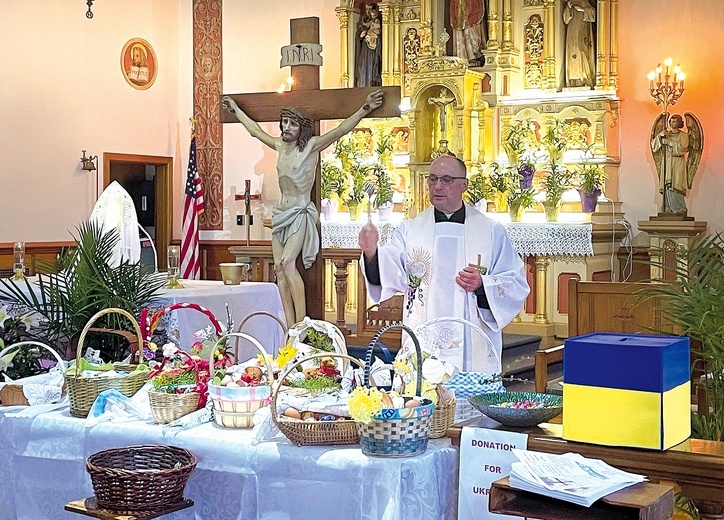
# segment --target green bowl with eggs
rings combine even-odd
[[[532,392],[502,392],[498,393],[479,394],[468,398],[472,406],[488,417],[506,426],[519,427],[530,427],[548,421],[562,412],[562,396],[558,395],[536,393]]]

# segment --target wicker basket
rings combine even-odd
[[[30,405],[24,394],[23,387],[23,380],[21,379],[10,383],[5,384],[0,390],[0,401],[3,406],[20,405]],[[0,352],[0,359],[7,354],[15,349],[27,346],[41,347],[53,354],[64,373],[66,369],[66,363],[53,348],[43,343],[35,341],[23,341],[10,345]]]
[[[279,429],[290,441],[299,446],[343,445],[348,444],[357,444],[359,439],[355,421],[347,419],[332,421],[303,421],[278,415],[276,403],[280,385],[275,385],[272,390],[271,403],[271,410],[272,418]],[[349,361],[356,364],[360,367],[364,366],[359,360],[346,354],[325,352],[311,355],[298,360],[286,370],[279,378],[280,383],[301,364],[314,359],[329,357],[341,358],[345,362]]]
[[[130,320],[140,342],[131,344],[131,363],[133,363],[134,355],[140,355],[138,348],[142,343],[140,327],[133,316],[125,310],[116,308],[108,308],[100,311],[91,317],[89,321],[81,332],[76,355],[76,367],[75,374],[66,373],[65,377],[70,403],[70,413],[77,417],[87,417],[93,403],[99,394],[105,390],[116,389],[126,396],[131,397],[142,387],[148,374],[146,371],[136,370],[137,364],[130,364],[114,363],[115,369],[125,371],[126,375],[110,378],[92,378],[82,377],[79,369],[81,356],[86,335],[93,324],[97,319],[107,314],[115,313],[123,315]]]
[[[197,462],[196,457],[189,451],[178,447],[146,445],[112,449],[93,454],[86,460],[86,468],[90,476],[98,507],[118,512],[147,511],[159,510],[182,501],[185,485]]]
[[[229,337],[235,337],[238,345],[238,339],[246,339],[259,350],[265,362],[269,386],[265,386],[234,388],[229,388],[209,383],[209,395],[213,404],[214,420],[217,425],[226,428],[249,428],[253,426],[253,415],[259,409],[269,404],[270,388],[274,380],[273,371],[268,359],[267,352],[258,340],[246,333],[238,332],[224,335],[218,340],[217,345]],[[211,350],[210,369],[210,380],[213,381],[214,375],[214,363],[213,352],[216,348]]]
[[[501,392],[506,390],[499,381],[495,383],[483,384],[481,380],[491,375],[502,373],[500,356],[489,337],[479,325],[464,319],[456,317],[438,317],[419,324],[414,330],[420,341],[435,343],[440,332],[452,324],[457,324],[467,329],[470,334],[474,334],[486,343],[488,351],[488,355],[492,360],[492,372],[488,374],[480,372],[459,372],[452,379],[442,384],[447,390],[454,390],[456,399],[453,422],[457,423],[479,415],[481,413],[469,403],[467,397],[484,393]]]
[[[191,392],[175,394],[154,390],[149,390],[148,395],[154,422],[158,424],[167,424],[198,409],[201,402],[206,402],[198,392]],[[221,325],[211,311],[197,304],[183,302],[185,303],[176,303],[162,308],[151,315],[148,309],[144,309],[141,314],[141,325],[144,344],[148,344],[155,329],[164,315],[175,310],[186,309],[195,310],[207,316],[218,336],[222,335]],[[197,382],[199,378],[199,372],[195,362],[191,361],[196,372]],[[213,347],[211,355],[217,348]]]
[[[431,402],[418,407],[406,409],[384,409],[375,416],[370,424],[357,423],[362,452],[368,455],[391,457],[405,457],[420,454],[426,451],[429,438],[431,417],[435,407]],[[402,324],[395,323],[386,326],[379,330],[372,339],[367,350],[365,360],[365,374],[364,383],[366,387],[370,385],[369,373],[372,360],[374,347],[384,333],[393,328],[400,328],[409,334],[416,349],[418,364],[416,383],[416,395],[420,395],[422,387],[422,377],[421,366],[422,356],[418,339],[410,328]]]
[[[429,437],[434,439],[445,436],[446,432],[455,422],[456,406],[456,398],[451,398],[439,402],[436,406],[430,422],[430,430]]]
[[[283,334],[286,336],[287,330],[285,323],[281,319],[275,315],[269,312],[265,311],[255,311],[244,318],[240,323],[236,331],[237,332],[243,332],[243,328],[245,324],[255,317],[260,316],[264,316],[272,318],[281,328]],[[239,361],[238,350],[238,338],[235,344],[235,349],[234,354],[235,360]],[[270,349],[266,352],[268,353],[272,350]]]
[[[309,323],[323,325],[324,327],[331,328],[333,332],[332,342],[334,349],[334,351],[340,354],[347,355],[346,341],[344,335],[338,327],[330,322],[319,320],[307,319]],[[306,337],[306,331],[311,327],[304,321],[294,324],[287,332],[284,344],[287,345],[295,345],[294,336]]]

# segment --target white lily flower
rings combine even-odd
[[[44,320],[43,316],[36,312],[29,312],[21,316],[21,321],[25,326],[26,332],[30,331],[31,327],[39,327]]]
[[[0,309],[0,327],[3,327],[6,320],[10,318],[10,316],[8,312],[7,306],[3,305]]]

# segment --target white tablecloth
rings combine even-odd
[[[66,503],[94,495],[84,464],[89,455],[106,449],[143,444],[166,444],[190,449],[199,460],[186,488],[185,497],[195,500],[195,507],[163,517],[168,519],[227,520],[237,519],[292,520],[356,519],[373,520],[439,520],[456,518],[458,454],[447,439],[432,440],[425,454],[406,458],[380,458],[363,456],[358,445],[346,447],[298,447],[286,441],[252,444],[251,431],[221,429],[209,423],[186,431],[179,431],[143,422],[105,423],[86,429],[84,420],[71,417],[67,410],[46,413],[33,418],[7,417],[21,407],[0,408],[0,520],[42,520],[79,518],[63,509]]]
[[[160,291],[160,302],[154,306],[160,307],[174,303],[193,302],[209,309],[220,322],[223,328],[227,322],[226,306],[228,302],[234,324],[234,331],[238,328],[244,318],[256,311],[266,311],[285,321],[283,309],[278,288],[274,283],[246,282],[236,285],[225,285],[220,281],[182,280],[185,289],[164,289]],[[180,343],[182,348],[188,349],[194,342],[193,333],[210,324],[209,319],[201,313],[194,310],[179,310],[172,313],[167,323],[173,332],[172,338]],[[270,354],[283,345],[284,332],[279,324],[269,316],[255,316],[245,324],[243,331],[258,339]],[[239,341],[239,356],[242,360],[255,355],[259,352],[248,343]],[[40,295],[37,284],[31,283],[30,288]],[[25,292],[27,286],[22,282],[17,285]]]
[[[281,300],[277,286],[271,283],[253,282],[246,282],[236,285],[225,285],[220,281],[180,280],[185,289],[161,290],[162,305],[167,305],[172,303],[193,302],[209,309],[221,323],[223,329],[226,323],[226,303],[231,311],[235,331],[244,319],[254,311],[267,311],[285,321]],[[269,316],[256,316],[245,324],[242,331],[247,333],[259,340],[269,353],[275,352],[281,345],[285,333],[279,324]],[[209,325],[208,317],[196,311],[186,309],[173,312],[172,328],[177,326],[182,347],[188,348],[193,342],[193,333]],[[239,342],[240,359],[246,359],[257,354],[258,350],[245,342]]]
[[[592,234],[592,224],[581,223],[503,223],[515,249],[523,256],[577,257],[593,255]],[[321,226],[322,240],[322,248],[336,248],[359,249],[358,236],[362,226],[366,224],[366,221],[348,222],[323,221]],[[376,223],[380,234],[380,243],[387,243],[391,237],[394,230],[399,226],[400,222],[388,222]]]

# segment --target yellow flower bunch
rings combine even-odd
[[[395,371],[399,373],[406,374],[411,372],[411,368],[407,360],[401,360],[395,359],[392,364],[395,369]]]
[[[436,405],[438,401],[437,385],[431,383],[424,379],[422,379],[421,394],[420,396],[415,396],[415,391],[416,389],[414,384],[409,384],[405,385],[404,390],[400,393],[404,397],[420,397],[431,400]]]
[[[281,348],[276,359],[277,365],[280,369],[286,366],[288,362],[295,358],[297,354],[297,349],[292,346],[288,345]]]
[[[381,392],[375,388],[368,388],[363,386],[359,386],[354,389],[352,394],[349,399],[348,404],[350,415],[354,420],[366,424],[371,423],[374,415],[382,409],[383,405]]]

